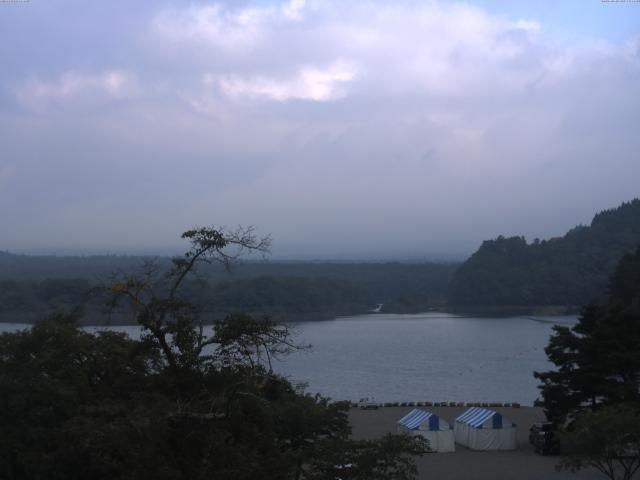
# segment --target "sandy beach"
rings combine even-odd
[[[562,479],[593,480],[607,478],[595,470],[585,470],[575,474],[563,471],[558,473],[554,467],[558,461],[558,457],[537,455],[528,441],[528,429],[533,422],[544,420],[544,414],[541,408],[530,407],[512,408],[493,408],[517,425],[518,449],[513,451],[489,451],[485,452],[473,451],[456,444],[456,453],[431,453],[417,459],[421,479],[436,479],[445,480],[454,479],[477,480],[538,480],[545,479],[558,480]],[[397,421],[414,407],[385,407],[377,410],[359,410],[354,408],[350,412],[350,419],[353,430],[353,436],[360,439],[380,437],[386,433],[395,433]],[[451,423],[466,409],[462,407],[423,407]]]

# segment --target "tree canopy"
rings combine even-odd
[[[240,249],[266,251],[267,243],[246,230],[231,233],[214,229],[195,229],[185,234],[192,247],[183,257],[175,258],[169,271],[148,263],[137,276],[122,274],[113,278],[108,289],[114,300],[129,302],[144,333],[139,341],[112,331],[90,332],[80,329],[74,315],[58,315],[39,322],[32,329],[0,335],[0,471],[7,480],[40,479],[198,479],[203,478],[264,479],[414,479],[417,472],[412,456],[423,453],[427,446],[420,438],[391,435],[378,440],[352,441],[347,413],[350,404],[303,392],[272,370],[273,359],[305,347],[296,344],[285,327],[274,324],[270,319],[241,314],[229,315],[208,330],[199,320],[199,309],[184,298],[181,289],[186,277],[194,273],[200,263],[211,261],[228,266]]]
[[[455,305],[480,306],[577,306],[596,301],[606,301],[608,279],[622,256],[634,250],[640,242],[640,199],[635,199],[616,208],[597,213],[589,226],[578,226],[562,237],[528,243],[524,237],[501,237],[483,242],[482,246],[455,272],[449,288],[448,301]]]
[[[561,435],[565,455],[558,467],[574,472],[587,467],[591,467],[596,469],[612,480],[631,480],[636,472],[640,469],[640,408],[636,406],[621,405],[605,407],[596,411],[587,412],[582,415],[572,428],[567,430]]]
[[[548,418],[562,423],[570,415],[575,415],[584,410],[593,410],[600,406],[627,402],[640,403],[640,248],[633,254],[624,255],[611,278],[609,301],[605,304],[590,304],[583,309],[578,321],[573,327],[554,326],[554,334],[545,350],[556,370],[535,373],[536,378],[542,380],[541,390]]]
[[[182,285],[182,296],[197,305],[209,322],[214,318],[220,318],[230,312],[265,313],[279,319],[302,321],[309,319],[328,319],[336,316],[365,313],[379,303],[384,303],[385,312],[404,313],[420,312],[444,303],[447,287],[457,264],[420,262],[416,263],[282,262],[245,261],[235,265],[230,275],[214,265],[200,264],[197,276],[189,276]],[[73,309],[81,306],[84,314],[80,321],[94,324],[121,323],[130,319],[125,311],[105,317],[103,310],[105,298],[94,288],[114,270],[133,273],[140,269],[140,264],[152,262],[163,270],[171,267],[171,259],[144,257],[68,257],[20,256],[0,253],[0,315],[5,321],[20,318],[30,322],[42,317],[43,313]]]

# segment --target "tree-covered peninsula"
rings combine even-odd
[[[640,200],[635,199],[612,209],[603,211],[595,215],[590,225],[575,227],[562,237],[527,242],[524,237],[500,237],[485,242],[455,273],[450,284],[448,298],[450,304],[461,306],[577,306],[606,298],[608,279],[622,256],[633,251],[640,243]]]

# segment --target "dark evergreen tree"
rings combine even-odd
[[[584,308],[577,324],[572,327],[556,326],[548,346],[545,350],[550,360],[558,369],[534,374],[542,383],[541,390],[548,419],[562,423],[569,417],[575,417],[585,410],[595,410],[602,406],[618,404],[640,404],[640,247],[635,254],[623,256],[611,279],[609,303],[602,305],[591,304]]]

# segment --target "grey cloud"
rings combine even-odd
[[[327,2],[269,5],[196,3],[186,6],[180,2],[88,7],[86,2],[67,2],[64,9],[34,2],[30,12],[16,10],[1,23],[18,36],[15,49],[0,46],[0,57],[9,68],[0,73],[0,95],[3,154],[0,160],[0,214],[7,228],[0,230],[0,248],[56,247],[113,248],[171,245],[181,230],[193,224],[252,224],[274,236],[276,255],[316,257],[378,255],[386,257],[471,251],[483,239],[503,233],[542,237],[559,234],[598,210],[638,195],[637,127],[640,102],[640,64],[636,39],[620,45],[599,39],[569,44],[550,37],[534,20],[494,16],[466,4],[398,2]]]

